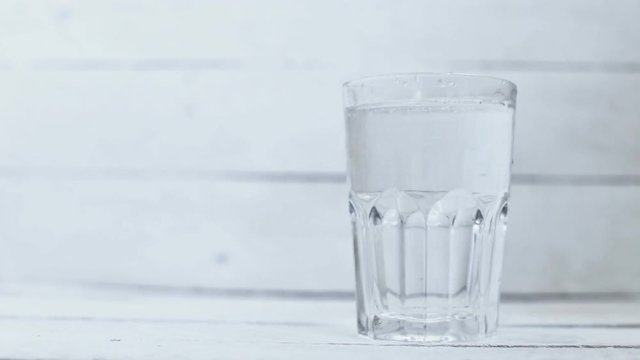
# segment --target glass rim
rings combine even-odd
[[[435,78],[462,78],[480,80],[486,80],[500,82],[502,86],[507,86],[517,91],[517,85],[511,81],[503,78],[492,76],[467,73],[447,72],[440,73],[436,72],[405,72],[403,73],[393,73],[372,75],[368,75],[344,82],[341,86],[345,89],[348,89],[371,82],[405,78],[410,77]]]

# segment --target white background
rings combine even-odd
[[[132,284],[245,289],[352,290],[353,276],[344,173],[344,147],[341,82],[366,74],[417,71],[452,71],[497,75],[514,81],[519,87],[515,148],[514,180],[503,284],[505,292],[640,292],[640,44],[640,2],[633,0],[407,1],[230,1],[165,0],[25,1],[0,1],[0,280],[96,284]]]

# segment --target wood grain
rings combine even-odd
[[[640,354],[640,326],[597,327],[593,324],[610,324],[621,319],[628,325],[638,324],[638,303],[575,303],[505,304],[502,309],[503,324],[497,336],[471,343],[428,346],[372,341],[355,335],[354,306],[351,301],[267,301],[248,298],[229,300],[214,298],[151,296],[109,292],[53,293],[40,294],[13,289],[14,293],[2,297],[0,301],[0,328],[0,357],[27,359],[42,358],[105,358],[165,359],[186,358],[262,359],[273,358],[387,358],[399,355],[409,359],[433,356],[452,358],[506,359],[515,357],[533,359],[553,358],[574,359],[587,357],[632,358]]]

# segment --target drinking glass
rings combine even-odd
[[[470,340],[495,332],[498,322],[499,289],[508,210],[516,89],[513,83],[497,78],[467,75],[418,73],[370,77],[348,82],[343,86],[347,137],[349,200],[355,254],[358,333],[377,339],[425,342]]]

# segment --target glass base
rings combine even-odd
[[[389,313],[373,315],[370,321],[359,322],[359,333],[368,337],[379,340],[401,341],[406,342],[429,343],[471,341],[491,335],[497,329],[497,318],[489,319],[486,315],[482,316],[468,313],[461,313],[449,316],[434,317],[430,316],[411,316]]]

